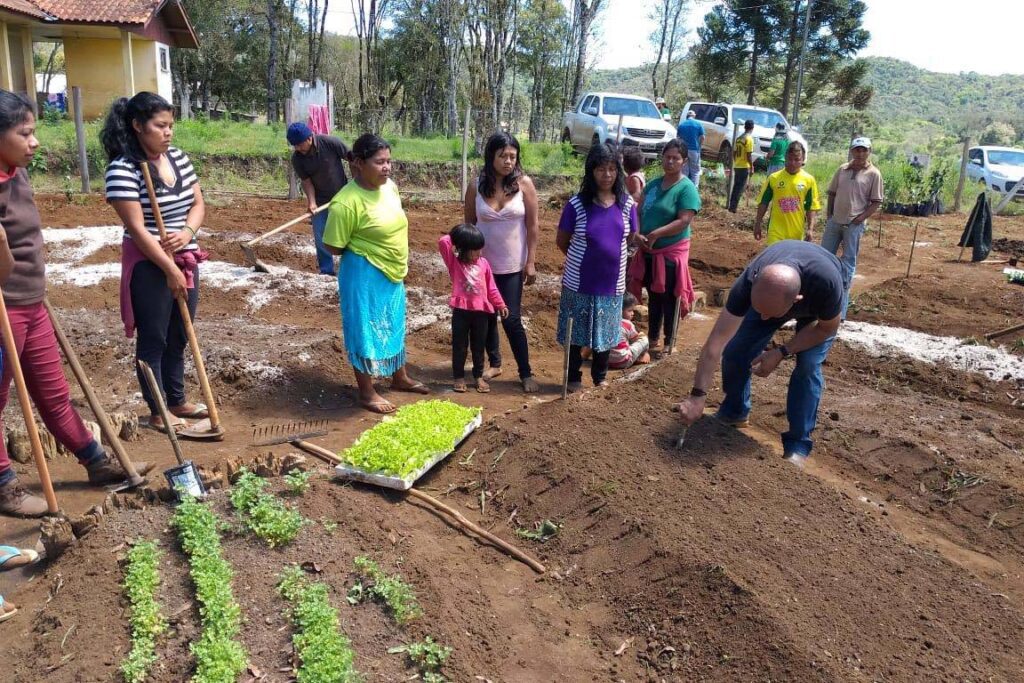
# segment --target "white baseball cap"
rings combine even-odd
[[[851,143],[850,146],[851,149],[859,147],[862,147],[870,150],[872,146],[871,141],[868,137],[863,136],[855,138]]]

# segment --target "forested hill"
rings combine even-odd
[[[874,87],[875,93],[869,109],[881,122],[894,125],[906,118],[936,122],[946,127],[956,127],[961,117],[1002,119],[1015,124],[1024,122],[1024,75],[987,76],[974,73],[949,74],[927,71],[904,61],[885,57],[868,57],[867,83]],[[593,70],[587,77],[587,88],[651,96],[650,66],[615,70]],[[677,67],[678,78],[672,77],[676,83],[669,89],[685,99],[671,104],[678,109],[685,100],[698,97],[688,82],[689,65],[684,63]]]

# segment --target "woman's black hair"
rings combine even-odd
[[[524,174],[521,164],[521,153],[519,141],[512,134],[502,131],[491,135],[486,144],[484,155],[484,163],[479,176],[478,185],[478,192],[483,196],[489,198],[495,196],[497,180],[497,174],[494,169],[494,162],[498,153],[507,147],[513,147],[516,151],[516,162],[512,172],[502,179],[502,189],[505,196],[515,195],[519,190],[519,180]]]
[[[635,145],[624,145],[622,148],[622,161],[624,169],[627,173],[633,173],[641,170],[644,166],[645,162],[643,154],[639,147]]]
[[[687,149],[685,144],[680,138],[674,138],[666,143],[662,151],[662,158],[668,152],[673,149],[676,149],[684,159],[687,157]]]
[[[798,140],[792,140],[787,149],[787,157],[790,150],[798,148],[800,149],[803,157],[806,161],[807,152],[806,148],[803,143]]]
[[[598,167],[608,163],[613,163],[616,168],[616,178],[611,190],[620,206],[624,204],[626,196],[625,175],[620,159],[618,147],[608,142],[593,145],[588,152],[585,162],[585,172],[578,195],[585,204],[591,204],[596,200],[598,189],[594,174]]]
[[[450,230],[449,235],[458,257],[461,262],[469,263],[469,252],[475,250],[479,250],[483,248],[485,244],[485,239],[483,233],[474,225],[467,223],[462,223],[455,226]]]
[[[623,313],[624,313],[631,308],[633,308],[638,305],[638,301],[635,295],[629,292],[624,292],[622,302],[622,309]]]
[[[132,123],[137,121],[141,127],[160,112],[173,112],[173,107],[166,99],[152,92],[142,91],[130,98],[118,98],[112,105],[100,133],[100,140],[109,162],[121,156],[138,163],[147,159]]]
[[[29,116],[33,114],[32,105],[25,97],[19,94],[0,89],[0,135],[27,121]]]
[[[385,140],[376,134],[370,133],[363,133],[353,144],[348,157],[348,161],[360,160],[364,161],[370,159],[380,151],[384,149],[391,150],[391,145]]]

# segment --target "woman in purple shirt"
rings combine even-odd
[[[618,343],[627,261],[627,244],[638,228],[636,204],[625,188],[625,174],[616,149],[608,143],[592,146],[586,159],[584,177],[579,191],[563,209],[556,236],[557,245],[566,256],[563,272],[557,339],[560,344],[570,343],[568,382],[570,392],[581,389],[582,346],[592,348],[591,376],[596,386],[605,386],[610,351]],[[566,338],[569,319],[573,321],[571,340]]]

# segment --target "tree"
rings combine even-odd
[[[742,30],[734,24],[731,10],[726,5],[717,5],[704,17],[704,24],[697,30],[699,41],[691,51],[694,81],[698,91],[704,98],[713,101],[725,99],[724,95],[732,91],[739,72],[746,60],[746,41]]]
[[[528,132],[530,141],[542,141],[545,136],[545,117],[548,110],[557,106],[562,73],[555,59],[568,40],[569,31],[568,18],[563,4],[557,0],[527,0],[523,8],[520,26],[518,50],[520,57],[519,62],[532,79],[529,96],[529,117]]]
[[[500,125],[505,83],[508,69],[508,61],[514,50],[517,24],[518,4],[515,0],[467,0],[467,46],[469,59],[472,106],[477,113],[475,134],[478,150],[482,145],[483,138]]]
[[[979,141],[981,145],[1011,146],[1017,138],[1017,134],[1011,125],[1002,121],[994,121],[984,128]]]
[[[323,7],[319,6],[318,0],[307,0],[308,72],[308,82],[316,82],[320,74],[320,66],[322,55],[326,19],[328,10],[329,0],[323,0]]]
[[[593,28],[593,23],[603,7],[603,0],[574,0],[576,29],[574,36],[575,66],[571,94],[569,101],[575,103],[581,95],[587,56],[587,48]]]
[[[652,92],[655,97],[667,95],[673,64],[673,57],[680,47],[686,29],[681,25],[682,15],[689,4],[689,0],[659,0],[652,13],[652,17],[657,23],[658,29],[652,36],[652,40],[658,47],[656,58],[651,72]],[[658,74],[662,60],[665,55],[665,66],[662,73],[662,84],[659,90]]]

